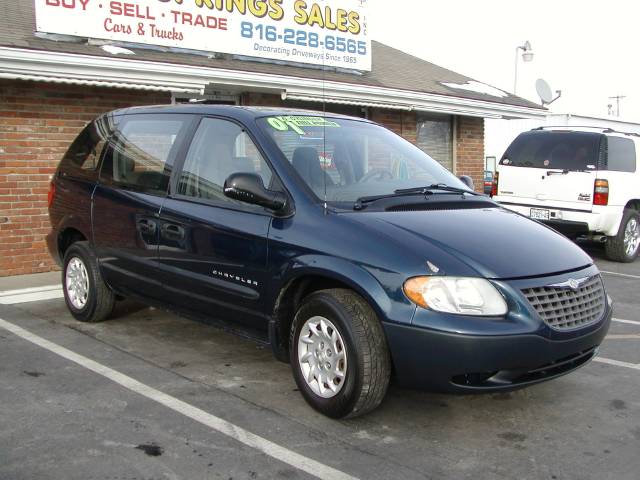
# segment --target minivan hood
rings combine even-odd
[[[381,229],[403,243],[403,237],[408,245],[416,246],[415,240],[420,239],[458,259],[485,277],[500,279],[538,276],[579,269],[592,264],[591,258],[565,237],[545,226],[513,212],[502,208],[441,210],[398,212],[364,212],[353,214],[354,218],[372,228]],[[437,265],[437,258],[425,258],[433,263]],[[457,272],[442,272],[455,275]]]

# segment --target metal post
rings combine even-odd
[[[518,69],[518,59],[519,51],[521,47],[517,46],[515,52],[515,64],[514,85],[513,92],[515,96],[517,93],[517,89]]]

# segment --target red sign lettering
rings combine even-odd
[[[46,0],[46,5],[50,6],[67,8],[68,9],[75,9],[76,6],[81,7],[83,11],[86,11],[87,5],[90,0]]]

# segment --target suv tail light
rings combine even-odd
[[[56,189],[53,179],[50,183],[48,194],[48,206],[51,207],[53,203],[54,202]]]
[[[594,185],[594,190],[593,205],[608,205],[609,191],[609,185],[607,180],[600,179],[596,179]]]
[[[490,196],[492,197],[498,195],[499,172],[495,172],[494,177],[492,184],[491,192]]]

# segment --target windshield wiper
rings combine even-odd
[[[404,189],[395,190],[395,194],[425,193],[429,192],[433,193],[434,190],[439,190],[451,192],[464,194],[479,195],[479,194],[470,190],[460,188],[456,187],[452,187],[442,183],[432,184],[426,187],[419,187]]]
[[[423,195],[433,195],[438,190],[455,193],[475,195],[480,195],[477,193],[472,191],[443,184],[430,184],[432,185],[421,187],[417,187],[405,189],[399,189],[390,194],[360,197],[356,201],[353,208],[357,210],[363,209],[368,204],[379,200],[404,196]]]

